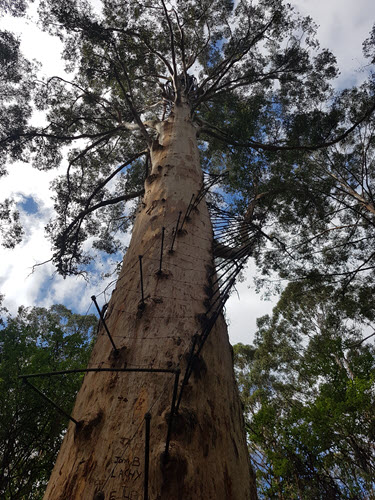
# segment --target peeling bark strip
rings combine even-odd
[[[171,422],[176,391],[169,377],[157,373],[147,374],[131,373],[120,377],[118,373],[86,373],[72,416],[90,428],[90,435],[83,435],[73,424],[69,426],[45,495],[44,500],[143,499],[146,469],[148,469],[148,500],[210,499],[215,500],[248,500],[256,498],[254,479],[251,475],[241,409],[233,372],[231,352],[224,320],[220,314],[205,341],[205,346],[193,367],[179,406],[179,412]],[[195,129],[191,121],[189,107],[182,102],[160,126],[159,142],[151,147],[152,182],[146,182],[143,204],[138,212],[129,249],[125,256],[120,277],[111,299],[105,321],[119,351],[118,357],[113,356],[113,348],[102,325],[90,362],[90,366],[116,367],[144,367],[180,369],[185,374],[194,334],[202,330],[201,317],[206,313],[211,270],[213,266],[213,235],[205,200],[201,200],[184,222],[184,230],[172,235],[180,215],[188,212],[192,194],[201,192],[203,178],[200,166]],[[144,420],[147,413],[152,415],[149,432],[149,463],[145,464],[145,441]],[[170,438],[168,460],[164,460],[167,431]],[[139,262],[140,254],[142,258],[143,296],[141,290]],[[166,227],[165,242],[161,243],[162,227]],[[160,274],[161,250],[163,270]]]

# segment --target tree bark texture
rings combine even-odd
[[[148,495],[150,500],[206,499],[223,500],[247,500],[256,498],[255,483],[248,456],[241,408],[234,376],[231,351],[224,319],[220,314],[194,367],[191,377],[183,393],[179,410],[173,421],[168,462],[164,455],[174,380],[173,373],[106,372],[86,373],[72,416],[81,424],[70,423],[45,494],[44,500],[96,499],[115,500],[125,499],[143,500],[145,484],[145,414],[151,414]],[[125,256],[121,273],[106,312],[105,320],[119,353],[117,357],[102,326],[88,366],[108,368],[181,368],[180,388],[194,334],[202,332],[202,316],[206,311],[213,277],[212,228],[205,200],[199,203],[176,236],[173,251],[169,253],[178,216],[181,210],[180,227],[193,193],[197,195],[203,181],[196,138],[196,130],[191,121],[188,104],[180,104],[161,125],[159,139],[151,150],[152,170],[145,183],[145,195],[137,215],[129,248]],[[139,254],[142,259],[144,303],[141,297]],[[162,233],[165,226],[162,269],[159,273]]]

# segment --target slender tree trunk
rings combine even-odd
[[[231,351],[224,319],[220,314],[183,393],[179,411],[173,422],[169,460],[165,463],[164,454],[174,381],[174,375],[169,373],[87,373],[76,401],[73,415],[82,425],[70,424],[44,497],[51,500],[90,499],[144,499],[145,457],[145,414],[150,412],[149,500],[203,499],[224,500],[244,500],[256,498],[255,484],[249,461],[241,409],[233,372]],[[122,271],[107,310],[106,321],[120,355],[116,357],[105,331],[101,329],[90,362],[91,367],[126,367],[179,368],[184,373],[194,334],[202,330],[201,319],[207,308],[207,297],[213,265],[212,245],[213,235],[208,212],[204,199],[191,213],[190,218],[176,237],[173,253],[169,252],[178,215],[182,211],[181,223],[193,193],[197,194],[203,183],[196,138],[196,131],[190,119],[189,107],[182,103],[161,126],[159,141],[151,151],[152,170],[145,184],[146,192],[135,222],[130,246],[125,256]],[[162,226],[165,230],[162,270],[159,274]],[[141,298],[139,255],[143,256],[142,261],[144,305]]]

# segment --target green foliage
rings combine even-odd
[[[317,286],[313,293],[307,284],[295,283],[287,287],[274,311],[272,318],[266,316],[259,320],[254,346],[234,345],[236,373],[245,410],[250,451],[257,474],[260,498],[310,499],[321,498],[372,498],[374,491],[375,456],[374,452],[375,434],[375,351],[373,342],[365,342],[368,319],[372,321],[374,310],[374,294],[367,290],[367,306],[363,309],[356,290],[352,289],[350,296],[339,299],[334,295],[334,287]]]
[[[47,228],[55,250],[53,261],[62,275],[81,273],[98,250],[113,253],[122,250],[121,242],[129,224],[117,224],[126,202],[139,196],[149,169],[147,154],[143,160],[131,161],[140,151],[147,153],[158,136],[153,124],[164,119],[181,100],[188,102],[202,139],[202,162],[209,171],[228,170],[223,187],[239,201],[238,210],[244,211],[256,199],[252,217],[258,225],[268,227],[278,218],[286,234],[288,221],[293,232],[306,210],[298,214],[306,195],[311,202],[310,220],[327,207],[327,183],[323,183],[321,197],[311,190],[308,170],[311,160],[310,146],[335,143],[349,126],[368,117],[372,90],[356,115],[350,112],[344,97],[333,92],[330,82],[337,74],[334,56],[327,49],[321,50],[315,36],[315,25],[309,17],[303,18],[281,0],[243,1],[238,2],[213,0],[176,2],[173,7],[167,2],[103,0],[100,11],[85,0],[44,0],[40,5],[40,18],[45,30],[59,37],[64,43],[63,57],[72,76],[70,81],[55,77],[39,82],[34,95],[37,107],[47,113],[48,125],[42,129],[24,126],[14,133],[3,133],[2,145],[6,150],[28,143],[27,152],[32,154],[36,168],[51,169],[62,161],[61,149],[69,145],[67,174],[54,182],[56,218]],[[273,248],[271,268],[286,267]],[[118,166],[126,164],[126,184]],[[299,168],[303,169],[302,181],[295,178]],[[90,251],[85,243],[90,237],[94,243]],[[264,238],[259,237],[259,249],[263,247]],[[267,269],[260,256],[257,262]],[[284,241],[281,233],[274,241]]]
[[[328,282],[342,288],[344,292],[352,283],[360,286],[373,280],[375,268],[373,246],[375,235],[375,207],[373,193],[375,184],[374,171],[374,141],[373,132],[375,123],[372,117],[364,124],[359,126],[340,146],[333,146],[310,155],[301,162],[290,169],[281,160],[274,176],[260,186],[260,192],[269,192],[273,199],[269,195],[265,195],[258,205],[258,210],[267,210],[269,225],[269,235],[274,237],[274,244],[256,257],[260,268],[277,270],[284,279],[299,279]],[[360,89],[347,93],[343,99],[351,113],[357,113],[350,108],[355,100],[360,107],[373,93],[371,86],[365,85]]]
[[[0,14],[4,14],[8,13],[16,17],[22,16],[24,15],[27,8],[27,4],[33,2],[33,0],[0,0]]]
[[[25,132],[32,110],[31,97],[34,86],[32,79],[35,75],[35,65],[26,60],[20,52],[20,42],[11,32],[3,30],[0,33],[0,93],[1,97],[0,114],[0,178],[7,173],[7,165],[15,160],[27,160],[28,156],[19,136]],[[7,248],[12,248],[22,240],[23,231],[19,218],[19,213],[13,200],[8,198],[0,203],[0,244]],[[20,16],[24,15],[27,3],[22,0],[13,1],[3,0],[0,4],[0,14],[8,13],[14,16]],[[5,136],[9,139],[3,143]]]
[[[23,146],[20,136],[26,132],[28,120],[30,118],[32,109],[31,104],[32,91],[35,84],[32,77],[35,77],[35,65],[26,60],[22,55],[19,48],[20,42],[10,31],[0,31],[0,91],[1,95],[0,118],[0,176],[6,174],[5,163],[19,159],[27,161],[28,157]]]
[[[41,26],[64,42],[63,57],[72,76],[69,81],[55,76],[36,83],[31,65],[21,57],[18,43],[11,34],[4,32],[0,41],[5,100],[1,112],[0,148],[4,158],[33,160],[35,168],[52,169],[61,163],[63,149],[69,148],[67,174],[54,180],[56,217],[46,227],[54,249],[53,261],[61,275],[81,274],[98,252],[124,252],[124,234],[130,227],[128,202],[142,195],[144,180],[149,172],[149,150],[158,138],[156,123],[164,119],[182,99],[188,103],[200,133],[202,165],[211,172],[229,172],[222,180],[222,188],[230,197],[233,207],[264,231],[256,234],[257,243],[252,250],[260,271],[266,277],[275,270],[282,278],[336,280],[344,288],[374,270],[374,253],[367,253],[374,240],[374,80],[372,75],[361,87],[335,92],[330,84],[338,72],[334,56],[326,49],[321,50],[315,36],[316,27],[310,17],[303,17],[281,0],[226,2],[214,0],[176,2],[174,7],[164,2],[104,0],[99,11],[87,0],[43,0],[39,9]],[[8,215],[3,226],[7,246],[19,242],[21,231],[15,218]],[[31,96],[38,109],[46,112],[48,125],[42,128],[28,125]],[[374,38],[373,32],[364,44],[365,55],[372,61]],[[23,5],[15,4],[15,14],[23,12]],[[85,242],[90,239],[93,243],[89,249]]]
[[[2,499],[26,498],[31,499],[41,499],[48,480],[67,425],[67,420],[35,392],[18,378],[20,374],[45,372],[86,367],[88,361],[97,320],[94,315],[82,316],[73,313],[61,305],[54,305],[50,309],[38,308],[20,308],[17,317],[12,317],[4,311],[0,331],[0,493]],[[66,411],[70,412],[82,379],[81,375],[71,375],[34,379],[31,382]]]
[[[15,207],[15,201],[8,198],[0,203],[0,232],[1,244],[6,248],[14,248],[22,239],[23,233],[23,229],[20,223],[19,211]]]

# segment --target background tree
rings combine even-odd
[[[67,425],[67,420],[17,377],[22,374],[81,368],[87,364],[96,330],[97,320],[94,315],[82,316],[73,313],[61,305],[54,305],[50,309],[38,308],[20,308],[17,316],[13,317],[3,310],[3,316],[0,331],[0,496],[5,499],[14,499],[19,498],[38,499],[42,497]],[[82,376],[74,374],[66,377],[43,378],[32,382],[66,411],[70,411],[82,380]]]
[[[264,498],[370,498],[374,495],[375,452],[374,385],[375,369],[374,346],[370,340],[375,334],[372,326],[374,318],[374,301],[371,287],[359,298],[354,288],[340,300],[334,300],[334,286],[316,286],[314,292],[304,283],[288,285],[271,317],[266,316],[258,320],[258,329],[253,346],[235,345],[235,364],[242,398],[247,414],[247,429],[253,463],[257,473],[259,495]]]
[[[297,280],[318,280],[336,285],[343,294],[350,284],[360,287],[374,280],[374,254],[372,250],[375,234],[374,171],[374,118],[370,118],[357,127],[355,131],[339,144],[334,145],[310,155],[296,167],[288,171],[280,166],[279,177],[275,177],[262,188],[265,195],[260,203],[268,212],[269,227],[273,227],[269,234],[274,236],[274,246],[269,244],[267,251],[259,255],[258,262],[264,270],[267,263],[270,268],[279,272],[282,278]],[[373,82],[368,82],[360,88],[344,92],[341,98],[351,115],[359,117],[361,106],[372,96]],[[272,190],[279,191],[274,200],[270,205],[269,200]]]
[[[7,165],[15,160],[28,160],[23,141],[14,139],[24,132],[32,112],[31,97],[35,82],[35,64],[31,63],[24,58],[20,51],[20,41],[9,31],[0,29],[0,93],[1,97],[0,112],[0,138],[6,137],[10,138],[5,145],[2,141],[0,149],[0,180],[7,172]],[[16,208],[14,200],[8,198],[0,202],[0,243],[7,248],[12,248],[22,240],[23,231],[19,217],[19,213]],[[9,13],[14,16],[21,16],[25,14],[26,8],[26,2],[21,0],[13,2],[0,1],[0,16]]]

